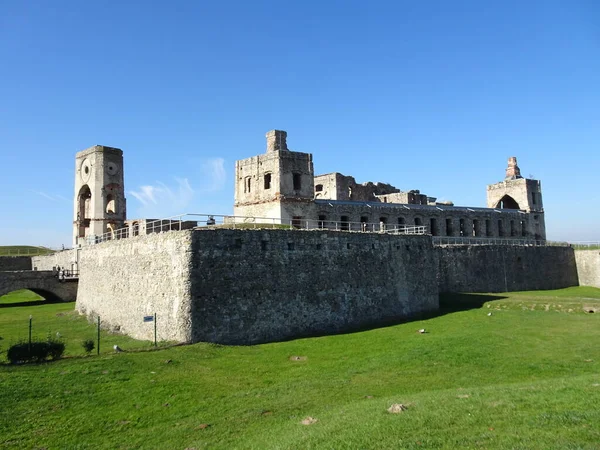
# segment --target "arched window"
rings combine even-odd
[[[108,194],[106,197],[106,213],[109,214],[115,214],[116,210],[116,200],[113,194]]]
[[[512,197],[508,195],[504,195],[498,202],[496,205],[496,208],[503,209],[520,209],[518,203]]]

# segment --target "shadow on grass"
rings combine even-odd
[[[427,320],[458,312],[474,309],[482,308],[485,303],[508,298],[507,296],[487,294],[455,293],[439,294],[439,302],[440,308],[436,311],[432,311],[414,314],[408,317],[392,317],[382,318],[358,325],[345,324],[340,326],[323,331],[307,330],[297,329],[293,331],[293,336],[274,340],[264,340],[248,343],[229,343],[224,345],[253,345],[274,342],[285,342],[299,339],[356,333],[393,326],[405,323]]]
[[[3,308],[19,307],[40,306],[49,304],[68,303],[75,303],[73,302],[69,302],[58,299],[41,299],[39,300],[34,300],[18,302],[6,303],[0,303],[0,309]]]

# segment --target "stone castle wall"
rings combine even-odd
[[[0,271],[11,271],[32,270],[32,258],[29,256],[0,256]]]
[[[164,233],[102,243],[81,250],[81,274],[76,308],[92,318],[99,314],[106,327],[117,329],[139,339],[152,339],[153,327],[142,321],[143,316],[157,312],[158,338],[186,342],[205,341],[229,344],[247,344],[279,340],[314,334],[326,334],[386,323],[423,312],[437,310],[438,300],[435,272],[428,270],[436,264],[431,239],[424,236],[406,237],[374,234],[368,235],[319,231],[215,229]]]
[[[584,286],[591,286],[600,288],[600,250],[596,249],[597,250],[575,250],[574,252],[577,265],[577,270],[579,285]]]
[[[58,266],[68,270],[76,269],[77,267],[76,263],[77,259],[76,249],[70,249],[68,250],[58,251],[49,255],[43,255],[32,257],[29,269],[44,271],[51,270]]]
[[[573,249],[569,247],[535,247],[513,246],[445,246],[437,247],[439,292],[500,292],[555,289],[578,285],[576,260]]]
[[[318,334],[328,334],[381,324],[439,308],[435,274],[430,270],[435,261],[431,240],[424,236],[399,236],[318,231],[262,230],[203,230],[193,233],[192,269],[191,273],[193,340],[235,344],[250,344]]]
[[[189,271],[190,265],[191,231],[182,231],[146,235],[111,241],[82,248],[80,252],[80,275],[76,309],[92,319],[99,315],[103,326],[114,330],[118,330],[138,339],[153,339],[154,327],[152,323],[143,323],[143,317],[157,313],[157,334],[159,340],[173,340],[187,342],[191,341],[190,298]]]

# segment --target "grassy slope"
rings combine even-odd
[[[599,448],[600,436],[600,317],[582,312],[581,304],[600,303],[600,289],[579,288],[568,291],[505,294],[508,298],[487,302],[482,308],[450,313],[427,320],[364,332],[248,347],[228,347],[200,344],[143,353],[104,354],[99,357],[75,358],[38,366],[0,366],[0,446],[11,448],[166,448],[538,448],[542,449]],[[0,335],[15,340],[24,327],[9,328],[10,322],[25,321],[30,312],[52,330],[63,329],[62,334],[85,337],[94,330],[71,314],[56,315],[72,310],[72,304],[0,308]],[[112,336],[123,348],[148,347],[148,343],[141,343]],[[393,403],[407,403],[408,410],[396,416],[385,411]],[[299,423],[307,415],[319,420],[308,427]],[[420,328],[427,328],[428,334],[415,333]],[[296,362],[294,355],[305,357]]]
[[[21,245],[19,246],[0,246],[0,256],[15,256],[19,255],[23,256],[32,255],[41,255],[48,254],[53,252],[53,250],[43,247]]]

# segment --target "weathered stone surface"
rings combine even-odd
[[[596,250],[574,250],[577,266],[577,270],[579,285],[584,286],[591,286],[600,288],[600,250],[596,249]]]
[[[442,246],[437,248],[439,266],[438,270],[439,292],[503,292],[527,290],[555,289],[578,285],[575,256],[572,248],[564,247],[487,246]]]
[[[47,270],[52,270],[58,266],[64,269],[71,270],[77,270],[77,249],[67,249],[69,250],[58,251],[49,255],[36,256],[31,258],[33,267],[33,269],[42,271]]]
[[[138,338],[151,339],[154,327],[142,322],[143,316],[158,313],[158,338],[188,342],[205,341],[232,344],[247,344],[280,340],[315,334],[326,334],[386,323],[438,308],[438,300],[433,249],[429,237],[285,230],[240,230],[215,229],[164,233],[108,242],[84,248],[81,252],[81,271],[77,310],[90,316],[100,315],[105,324]]]
[[[157,314],[157,331],[159,340],[191,341],[190,286],[189,280],[191,251],[191,231],[180,231],[137,236],[84,247],[80,251],[80,270],[79,289],[76,306],[78,311],[93,318],[100,314],[102,323],[109,328],[117,329],[139,339],[153,339],[154,327],[152,323],[143,323],[143,316]]]
[[[193,233],[193,246],[191,276],[193,340],[235,344],[247,344],[280,340],[316,334],[328,334],[387,323],[420,313],[439,309],[433,250],[430,238],[425,236],[401,236],[320,231],[277,230],[202,230]]]
[[[28,289],[51,301],[75,301],[77,293],[77,281],[59,281],[54,271],[34,271],[28,270],[26,271],[12,271],[0,272],[0,296],[16,290],[24,289]]]
[[[0,271],[32,270],[32,258],[29,256],[0,256]]]

